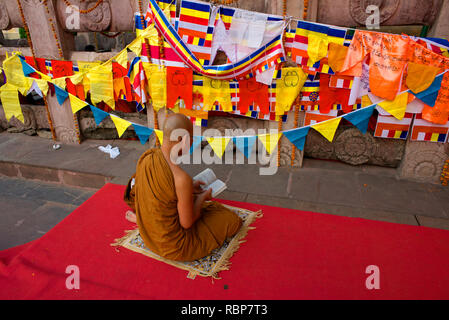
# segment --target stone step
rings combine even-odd
[[[93,189],[99,189],[107,183],[111,182],[113,177],[106,176],[99,174],[80,172],[48,167],[44,167],[10,162],[0,162],[0,176],[2,175],[14,178],[20,178],[37,181],[48,182],[74,187]]]

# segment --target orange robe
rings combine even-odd
[[[135,177],[135,185],[131,187],[131,178],[124,196],[125,202],[135,211],[140,234],[146,246],[155,253],[167,259],[179,261],[193,261],[208,255],[213,250],[221,246],[226,239],[236,234],[242,225],[242,221],[236,214],[217,202],[207,202],[203,204],[200,217],[191,228],[185,229],[181,226],[177,209],[177,199],[173,174],[160,148],[154,148],[145,152],[138,161]]]

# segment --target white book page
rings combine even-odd
[[[212,189],[212,197],[216,197],[218,195],[226,189],[228,189],[227,188],[226,184],[222,181],[221,180],[217,180],[208,187]]]
[[[194,181],[201,181],[205,183],[206,184],[201,187],[204,189],[208,189],[211,184],[215,181],[217,180],[217,179],[214,173],[211,169],[208,168],[193,178]]]

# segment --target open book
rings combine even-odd
[[[201,181],[205,183],[206,184],[202,185],[203,190],[205,190],[212,189],[212,197],[215,197],[225,190],[227,188],[226,184],[222,181],[218,179],[212,170],[208,168],[194,177],[193,180],[196,181]]]

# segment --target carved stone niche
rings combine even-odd
[[[377,6],[380,10],[380,24],[389,26],[394,25],[432,25],[436,19],[437,15],[443,4],[443,0],[426,0],[424,5],[423,0],[311,0],[311,2],[317,3],[316,9],[317,21],[333,25],[344,26],[364,26],[368,17],[373,14],[370,11],[366,12],[367,7],[371,5]]]
[[[63,29],[74,32],[81,31],[86,31],[99,32],[108,30],[111,24],[112,18],[112,12],[110,0],[104,0],[96,7],[92,11],[85,13],[79,13],[75,7],[79,8],[81,10],[87,10],[94,7],[98,0],[89,0],[85,1],[75,0],[69,1],[73,5],[73,9],[68,7],[64,1],[57,1],[56,11]],[[77,17],[78,13],[80,18],[79,29],[73,28],[77,25],[73,23],[73,19]],[[132,19],[131,15],[125,18]]]
[[[46,113],[45,107],[38,105],[29,105],[21,104],[22,112],[24,116],[24,123],[18,120],[14,117],[7,123],[3,108],[0,108],[0,128],[4,129],[11,133],[24,133],[29,135],[33,135],[37,134],[47,138],[51,138],[51,135]]]
[[[426,142],[419,142],[409,141],[407,144],[405,157],[400,169],[400,174],[401,178],[404,178],[422,182],[434,183],[439,184],[439,178],[444,164],[447,159],[449,159],[449,144]]]
[[[92,111],[86,108],[79,111],[80,125],[80,129],[83,137],[89,139],[106,140],[119,139],[117,131],[115,126],[110,117],[106,117],[97,127]],[[146,126],[147,119],[145,114],[137,113],[126,113],[115,111],[115,114],[123,119]],[[120,139],[138,138],[131,126],[124,133]]]
[[[307,137],[305,148],[305,156],[310,158],[336,160],[353,165],[369,164],[374,165],[397,168],[400,164],[402,160],[405,148],[405,141],[399,140],[374,138],[372,134],[368,133],[364,135],[357,129],[352,127],[342,127],[337,130],[336,136],[333,143],[329,142],[319,133],[311,129]]]

